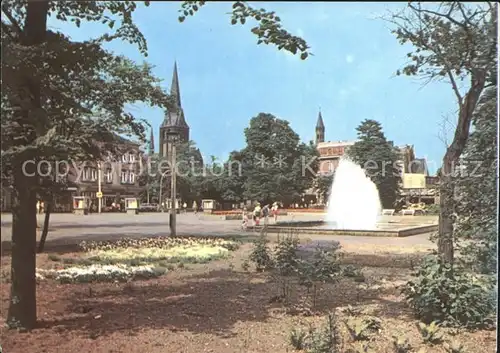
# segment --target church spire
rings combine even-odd
[[[321,112],[321,107],[319,110],[317,122],[316,127],[316,144],[323,142],[324,142],[325,136],[325,128]]]
[[[180,94],[179,81],[177,69],[177,64],[175,60],[174,64],[174,68],[170,93],[175,99],[176,104],[178,108],[181,108],[181,101]]]

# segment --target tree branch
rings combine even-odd
[[[23,33],[23,30],[12,15],[5,4],[4,2],[2,5],[2,11],[11,23],[14,28],[20,37]]]

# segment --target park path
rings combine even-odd
[[[146,213],[133,216],[125,214],[95,214],[84,216],[78,216],[71,214],[52,214],[49,230],[48,243],[67,244],[74,244],[84,240],[104,240],[128,237],[136,238],[141,237],[168,236],[170,232],[168,223],[169,213]],[[396,252],[425,251],[434,246],[428,239],[430,234],[421,234],[403,238],[348,236],[301,235],[301,237],[317,240],[338,240],[344,248],[372,252],[380,249],[389,248]],[[224,220],[222,216],[186,213],[177,216],[177,234],[185,236],[250,236],[258,234],[253,232],[242,232],[241,227],[241,221]],[[11,214],[2,214],[1,221],[1,244],[10,243],[12,218]],[[435,218],[423,217],[412,217],[398,218],[392,217],[390,222],[400,222],[408,226],[435,222]],[[323,220],[324,214],[295,214],[279,218],[283,221],[290,221]],[[39,215],[39,225],[43,224],[44,215]]]

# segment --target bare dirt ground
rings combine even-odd
[[[228,259],[215,261],[205,265],[188,265],[184,268],[174,270],[162,277],[153,280],[111,284],[73,284],[63,285],[48,281],[41,281],[38,286],[38,313],[40,327],[28,333],[4,330],[1,334],[1,344],[5,353],[57,352],[72,353],[77,352],[116,353],[120,352],[179,353],[215,352],[220,353],[249,352],[276,353],[293,352],[289,337],[292,326],[307,328],[309,324],[317,325],[325,322],[325,314],[337,310],[339,319],[346,315],[341,309],[351,305],[360,311],[359,315],[373,315],[382,320],[382,331],[374,337],[368,352],[393,352],[392,335],[404,335],[416,350],[424,346],[414,319],[399,295],[398,286],[408,279],[409,269],[389,267],[391,260],[370,264],[376,257],[365,259],[363,270],[367,283],[357,283],[347,277],[336,285],[323,287],[317,309],[313,316],[293,315],[285,310],[283,304],[270,302],[278,292],[278,287],[264,274],[243,271],[241,265],[248,255],[252,245],[246,243]],[[463,332],[446,331],[446,340],[463,342],[466,352],[495,352],[495,331]],[[1,286],[2,322],[6,314],[9,286],[5,277]],[[38,257],[38,267],[47,268],[56,265],[44,254]],[[342,353],[361,344],[352,342],[347,333],[343,332],[345,344]],[[4,256],[1,260],[3,274],[8,277],[9,256]],[[442,346],[427,347],[427,352],[446,352]],[[361,262],[360,258],[354,255],[346,257],[351,262]]]

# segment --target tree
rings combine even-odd
[[[241,163],[242,177],[238,180],[243,183],[243,197],[248,200],[258,200],[265,203],[270,203],[277,201],[287,204],[299,201],[306,190],[311,187],[318,168],[317,152],[315,147],[312,143],[308,145],[301,143],[299,137],[290,126],[288,121],[278,119],[270,114],[260,113],[259,115],[251,119],[249,127],[245,129],[245,133],[247,146],[240,152],[239,161]]]
[[[117,153],[116,135],[126,135],[144,140],[145,123],[124,109],[126,104],[138,101],[148,102],[152,105],[166,108],[172,103],[159,86],[159,81],[153,76],[149,64],[139,65],[103,49],[101,44],[117,39],[137,44],[142,53],[147,54],[147,44],[144,37],[132,20],[132,15],[138,4],[132,1],[81,2],[31,1],[17,0],[2,3],[2,104],[2,180],[12,186],[13,198],[11,296],[7,321],[10,327],[34,328],[36,321],[36,196],[43,187],[36,173],[36,163],[44,159],[85,160],[101,160],[110,153]],[[307,56],[308,48],[305,42],[282,29],[278,19],[273,13],[259,12],[244,4],[233,7],[233,15],[243,23],[246,17],[253,17],[259,24],[253,32],[267,42],[294,53],[300,50],[303,60]],[[72,21],[77,27],[84,21],[105,23],[111,31],[97,38],[82,42],[73,42],[62,33],[47,30],[47,18],[53,16],[62,21]],[[205,2],[187,2],[182,5],[189,15]],[[36,162],[26,165],[26,161]]]
[[[482,273],[495,274],[497,269],[497,211],[498,201],[496,196],[497,186],[497,176],[495,172],[498,168],[497,121],[497,99],[498,95],[496,75],[493,75],[493,86],[486,89],[479,102],[478,107],[473,117],[473,123],[474,129],[469,138],[460,162],[463,169],[456,179],[457,212],[456,241],[462,254],[466,255],[465,258],[474,269]]]
[[[394,147],[392,142],[387,140],[382,130],[380,123],[374,120],[366,119],[357,128],[358,140],[354,145],[350,147],[347,153],[348,157],[365,169],[367,174],[377,187],[379,192],[381,202],[383,208],[393,208],[394,205],[399,195],[400,173],[397,163],[400,159],[397,148]]]
[[[334,173],[330,174],[324,175],[320,175],[316,178],[315,183],[315,187],[319,194],[321,199],[325,202],[327,201],[330,193],[334,178]]]
[[[401,44],[411,44],[415,49],[407,54],[410,61],[402,70],[398,70],[397,74],[422,77],[428,82],[439,80],[448,81],[457,101],[457,122],[453,138],[446,150],[441,169],[438,251],[445,262],[454,263],[453,231],[455,203],[454,196],[454,187],[451,180],[466,145],[474,112],[486,87],[492,84],[493,69],[496,65],[497,45],[497,5],[491,2],[475,3],[468,4],[454,0],[453,2],[443,2],[438,5],[428,3],[424,5],[418,2],[410,2],[402,12],[392,14],[390,18],[385,18],[396,27],[393,32]]]

